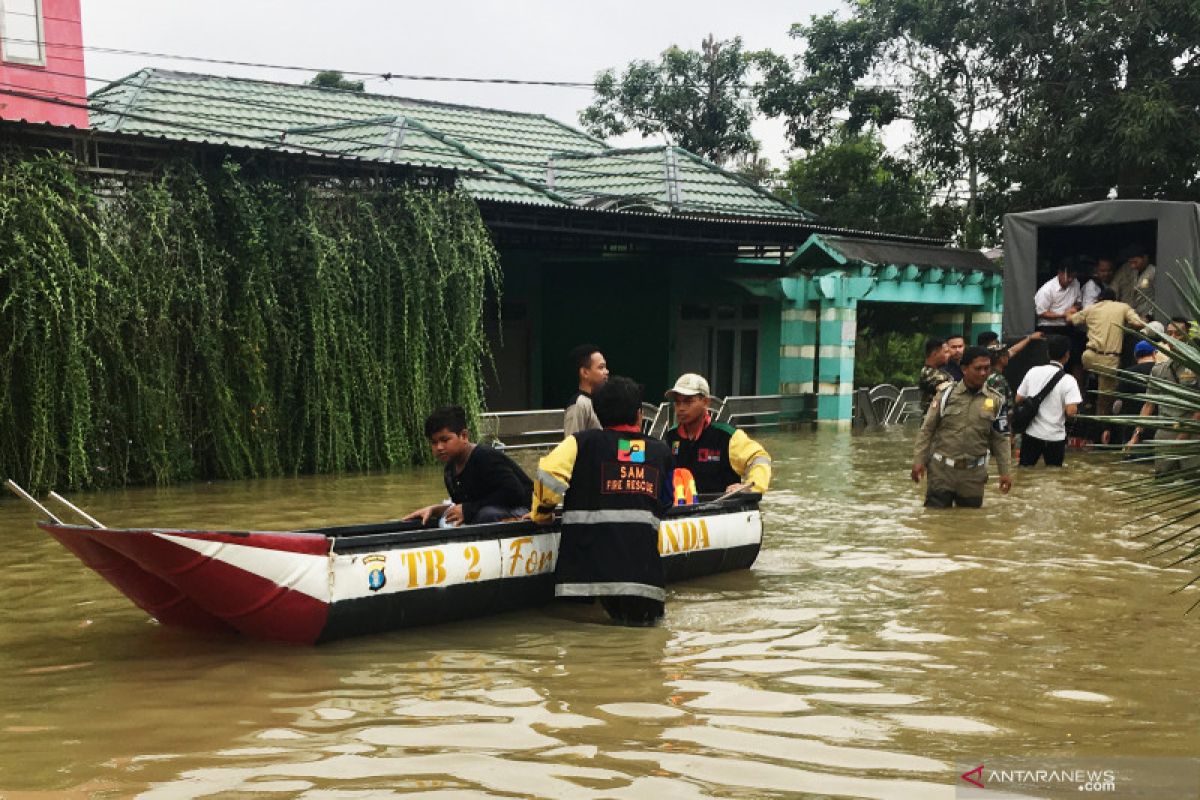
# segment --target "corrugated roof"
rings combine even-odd
[[[153,69],[145,69],[93,93],[91,123],[97,129],[308,152],[455,169],[462,173],[461,185],[478,199],[610,207],[633,207],[676,213],[803,220],[805,213],[678,147],[610,150],[604,142],[543,115],[443,103],[319,87]]]
[[[847,260],[877,266],[887,265],[928,267],[964,271],[1000,272],[1001,268],[990,260],[980,251],[949,247],[890,241],[882,241],[821,234],[812,238],[794,257],[794,263],[808,266],[818,264],[822,256],[818,256],[817,251],[832,249]]]
[[[619,207],[638,201],[643,205],[662,211],[715,215],[799,219],[812,218],[801,210],[681,148],[666,145],[658,147],[608,150],[598,153],[562,153],[552,155],[550,161],[551,184],[555,190],[568,196],[592,198],[591,205]]]

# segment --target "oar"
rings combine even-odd
[[[743,483],[736,486],[736,487],[728,491],[711,502],[718,503],[744,492],[751,488],[752,484]]]
[[[11,479],[7,479],[4,484],[15,494],[39,510],[52,522],[56,524],[64,524],[60,520],[45,507]]]
[[[102,523],[76,506],[54,491],[50,491],[48,496],[62,504],[87,521],[95,528],[103,529],[107,528]]]

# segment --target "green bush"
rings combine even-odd
[[[856,387],[870,387],[883,383],[888,383],[900,387],[915,386],[924,362],[924,344],[928,334],[862,328],[858,333],[855,346],[855,375],[854,382]]]

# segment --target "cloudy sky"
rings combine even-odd
[[[303,0],[82,0],[84,42],[88,46],[261,63],[382,73],[589,82],[602,68],[621,67],[633,59],[652,59],[672,43],[694,50],[709,32],[722,39],[740,35],[748,48],[796,53],[796,43],[787,36],[790,24],[841,7],[839,0],[742,0],[737,3],[713,0],[617,0],[587,4],[570,0],[446,0],[418,3],[407,0],[347,0],[318,2]],[[579,111],[589,104],[592,92],[585,88],[559,88],[373,79],[366,84],[369,91],[545,114],[577,127]],[[86,53],[89,91],[145,66],[296,82],[308,79],[307,73],[106,53],[93,50]],[[785,141],[780,123],[760,120],[755,129],[765,156],[778,166],[784,164]],[[636,145],[637,137],[627,137],[616,144]]]

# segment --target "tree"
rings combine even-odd
[[[869,131],[855,133],[841,127],[825,143],[811,150],[805,158],[792,160],[785,174],[785,195],[799,206],[817,215],[823,224],[948,238],[953,235],[960,221],[957,206],[933,203],[934,181],[914,168],[912,163],[888,154],[877,133]]]
[[[785,119],[794,145],[806,150],[823,145],[842,127],[851,133],[907,125],[911,141],[906,151],[917,167],[932,176],[940,190],[963,204],[963,240],[971,247],[997,232],[1004,211],[1119,196],[1200,198],[1200,5],[1193,0],[1139,0],[1135,3],[1049,0],[855,0],[845,18],[830,14],[793,26],[792,35],[806,44],[803,53],[790,59],[769,52],[755,55],[765,80],[755,90],[762,112]]]
[[[1006,26],[997,26],[991,48],[993,82],[999,95],[997,132],[1006,147],[992,169],[994,183],[1007,189],[1011,206],[1022,208],[1078,202],[1109,197],[1200,199],[1200,22],[1200,6],[1192,0],[1143,0],[1137,3],[1072,3],[1066,15],[1062,5],[1044,0],[1024,4],[1013,0],[1006,12]]]
[[[964,240],[969,247],[980,245],[981,183],[996,146],[987,126],[993,97],[986,91],[989,62],[986,57],[988,27],[1005,21],[981,19],[979,14],[994,0],[860,0],[847,20],[832,14],[813,17],[808,25],[794,24],[790,35],[807,43],[802,54],[790,60],[769,52],[756,56],[765,78],[756,91],[761,109],[770,116],[785,117],[794,145],[807,149],[824,145],[840,129],[852,135],[885,128],[902,120],[912,127],[910,154],[916,166],[930,173],[938,186],[954,194],[961,183],[964,196]]]
[[[585,129],[599,137],[618,136],[634,130],[645,136],[661,135],[671,142],[721,165],[734,156],[754,152],[758,145],[750,133],[752,110],[747,99],[750,58],[743,50],[741,38],[718,42],[711,35],[702,42],[700,51],[686,50],[673,46],[664,51],[659,62],[637,61],[630,63],[619,79],[613,69],[602,72],[594,82],[595,100],[579,117]]]
[[[347,80],[341,71],[330,70],[318,72],[306,85],[360,92],[364,92],[364,82]]]

